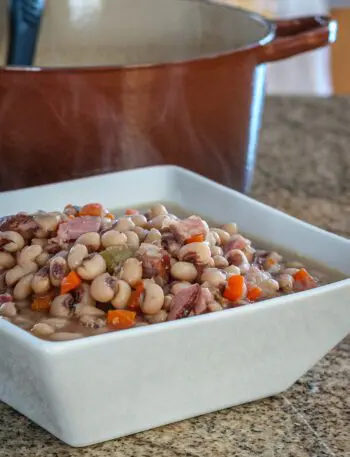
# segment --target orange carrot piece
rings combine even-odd
[[[128,208],[127,210],[126,208],[125,215],[135,215],[139,214],[139,211],[131,208]]]
[[[60,294],[62,295],[67,293],[75,289],[80,286],[81,282],[82,282],[81,279],[75,271],[71,271],[62,281],[61,283]]]
[[[131,311],[125,310],[110,310],[107,314],[107,320],[108,324],[112,326],[116,329],[126,329],[132,327],[135,323],[136,317],[136,313]]]
[[[242,298],[244,290],[244,280],[243,276],[237,275],[232,275],[228,280],[228,284],[224,291],[223,296],[229,300],[234,302]]]
[[[145,289],[143,281],[140,281],[140,282],[136,284],[135,290],[132,292],[127,306],[129,309],[133,309],[135,310],[139,308],[140,304],[140,299]]]
[[[107,212],[104,217],[108,219],[113,220],[115,219],[115,217],[112,213],[108,212]]]
[[[185,244],[189,244],[195,242],[202,242],[206,239],[205,238],[203,234],[196,234],[198,235],[194,235],[185,240]]]
[[[303,268],[302,267],[299,271],[294,274],[294,278],[296,281],[300,281],[302,282],[306,280],[312,279],[311,275]]]
[[[33,301],[31,305],[31,309],[35,311],[42,311],[49,310],[51,306],[51,303],[55,295],[55,291],[52,291],[40,296],[36,296]]]
[[[253,301],[255,301],[261,297],[262,291],[260,287],[256,286],[253,287],[248,289],[247,296],[248,300]]]
[[[97,216],[102,217],[105,213],[105,211],[102,205],[98,203],[92,203],[82,206],[79,212],[79,216]]]

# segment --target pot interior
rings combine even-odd
[[[43,17],[35,61],[36,66],[59,66],[72,67],[106,65],[130,65],[153,64],[191,59],[219,54],[245,47],[269,38],[270,34],[270,24],[260,17],[240,9],[211,3],[200,0],[47,0],[45,12]],[[0,17],[5,15],[1,13],[7,0],[0,0]]]

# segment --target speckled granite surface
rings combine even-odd
[[[250,457],[254,456],[273,457],[350,457],[350,337],[324,358],[288,391],[282,395],[204,416],[133,436],[82,449],[69,448],[5,405],[0,402],[0,456],[75,457],[81,456],[108,457],[154,456],[181,457],[231,456]],[[301,98],[271,98],[267,102],[253,194],[256,198],[324,228],[350,237],[350,98],[341,97],[326,100]]]

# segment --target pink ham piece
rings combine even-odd
[[[174,235],[178,242],[183,243],[188,239],[194,236],[199,235],[203,235],[205,240],[207,236],[209,231],[207,223],[197,216],[193,215],[186,219],[171,222],[169,227],[171,231]]]
[[[236,249],[243,250],[252,243],[252,242],[241,235],[237,234],[239,235],[233,235],[230,241],[225,245],[224,246],[224,252],[227,253],[232,250]]]
[[[143,272],[143,278],[153,278],[159,276],[164,278],[170,266],[170,258],[167,252],[162,248],[156,245],[148,243],[142,243],[136,253],[136,258],[142,262]]]
[[[61,224],[60,225],[58,230],[57,237],[61,242],[65,242],[71,240],[75,240],[85,233],[90,232],[98,232],[101,227],[101,220],[99,217],[87,216],[82,216],[68,221]]]
[[[214,300],[211,292],[206,288],[202,288],[199,284],[195,284],[187,288],[180,290],[173,298],[171,304],[170,311],[168,317],[168,321],[179,319],[186,317],[193,313],[198,315],[204,313],[207,309],[207,304]]]
[[[13,302],[13,298],[12,295],[11,295],[7,293],[3,293],[5,294],[0,294],[0,305],[5,304],[3,303]]]

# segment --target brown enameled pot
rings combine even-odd
[[[1,67],[0,72],[0,190],[19,188],[114,171],[157,164],[175,164],[188,168],[241,191],[247,191],[251,183],[264,96],[264,64],[327,45],[336,38],[336,24],[328,17],[310,17],[288,20],[269,21],[260,16],[238,8],[200,0],[105,0],[73,3],[66,0],[47,0],[34,67]]]

